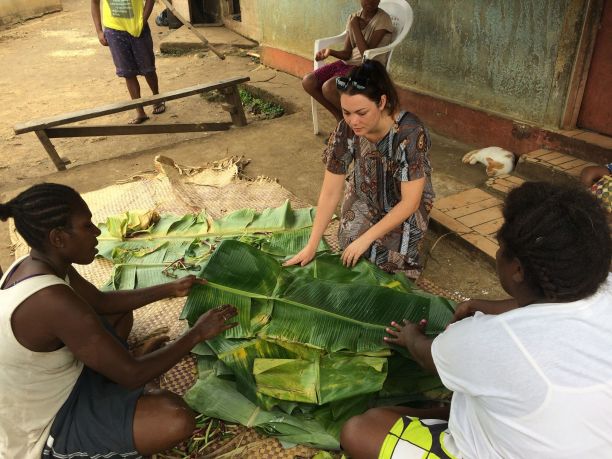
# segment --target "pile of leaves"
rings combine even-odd
[[[306,244],[314,216],[314,209],[293,210],[287,204],[259,213],[245,209],[218,220],[209,220],[204,214],[179,217],[164,216],[147,228],[131,230],[137,236],[127,237],[125,219],[130,220],[130,215],[112,218],[101,228],[100,253],[115,262],[113,276],[107,288],[136,288],[168,281],[170,277],[193,273],[207,279],[208,284],[192,288],[181,316],[192,325],[202,313],[226,303],[237,306],[239,326],[210,341],[198,345],[193,351],[198,357],[199,379],[185,396],[186,401],[199,412],[209,417],[256,428],[288,445],[305,444],[325,449],[337,449],[340,428],[348,418],[374,406],[421,402],[448,397],[438,378],[427,374],[401,349],[391,349],[382,341],[385,327],[393,320],[428,320],[427,332],[433,335],[442,331],[452,316],[453,304],[448,300],[420,291],[403,276],[385,273],[369,262],[361,261],[352,270],[343,266],[337,254],[330,254],[322,243],[318,257],[306,267],[283,267],[281,262]]]

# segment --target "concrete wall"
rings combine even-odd
[[[61,0],[0,0],[0,27],[14,24],[27,19],[40,16],[47,13],[59,11],[62,9]]]
[[[585,0],[464,0],[453,2],[446,0],[411,0],[415,14],[415,23],[408,38],[399,49],[392,63],[392,72],[398,81],[417,91],[432,94],[473,107],[487,110],[529,122],[555,127],[560,124],[585,12]]]
[[[409,35],[393,56],[392,74],[396,82],[412,91],[451,101],[460,105],[522,121],[557,128],[562,116],[570,78],[588,0],[410,0],[415,19]],[[359,9],[359,0],[242,0],[243,13],[242,29],[237,31],[258,41],[265,47],[310,59],[314,39],[340,33],[350,12]]]
[[[241,21],[237,21],[227,18],[231,11],[230,5],[231,0],[220,0],[221,12],[223,18],[223,22],[225,26],[248,38],[261,43],[263,38],[262,33],[265,27],[275,26],[268,24],[264,24],[261,18],[267,13],[262,7],[259,0],[243,0],[240,2],[241,12]]]

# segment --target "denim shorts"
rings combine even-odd
[[[146,75],[155,72],[155,58],[153,50],[153,43],[150,28],[146,23],[140,36],[136,38],[127,32],[105,28],[104,35],[108,43],[116,70],[116,74],[120,77],[133,77],[137,75]]]
[[[133,439],[133,422],[137,401],[143,393],[143,387],[133,390],[127,389],[85,366],[70,395],[57,414],[52,424],[51,430],[42,454],[43,459],[70,459],[93,458],[116,459],[134,459],[143,457],[136,451]],[[127,343],[118,337],[106,319],[102,318],[106,328],[127,348]]]

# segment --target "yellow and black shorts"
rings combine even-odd
[[[425,420],[404,416],[396,422],[387,435],[384,441],[379,454],[379,459],[458,459],[448,452],[444,445],[444,437],[448,435],[448,424],[446,421],[434,420]]]

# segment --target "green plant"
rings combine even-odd
[[[271,119],[281,117],[284,113],[284,108],[280,105],[276,103],[262,99],[253,94],[249,91],[243,88],[239,88],[239,93],[242,104],[247,111],[261,119]]]

